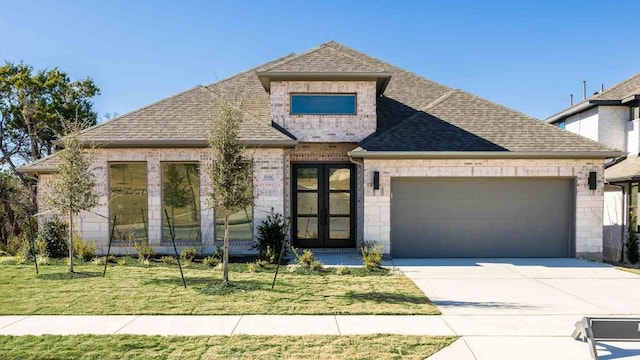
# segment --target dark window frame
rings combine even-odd
[[[357,93],[289,93],[289,114],[292,115],[330,115],[357,116],[357,110],[358,98]],[[297,96],[312,96],[341,97],[353,97],[354,101],[354,107],[352,112],[294,112],[293,107],[293,99]]]
[[[111,204],[112,198],[112,194],[111,169],[112,165],[144,165],[146,178],[145,184],[146,200],[146,212],[143,219],[144,223],[146,243],[149,244],[150,240],[149,235],[149,179],[148,162],[143,160],[141,161],[107,161],[107,195],[108,199],[107,210],[109,222],[109,228],[108,233],[113,242],[122,244],[127,242],[128,240],[117,238],[111,234],[112,230],[112,223],[113,221]],[[116,225],[118,225],[118,221],[116,218]]]
[[[164,172],[163,165],[168,164],[194,164],[197,166],[198,176],[198,187],[199,195],[197,200],[198,212],[198,227],[199,239],[189,240],[184,240],[176,239],[176,242],[182,245],[189,244],[197,245],[202,243],[202,209],[200,201],[202,197],[202,182],[200,181],[202,168],[200,162],[195,160],[191,161],[175,161],[173,160],[169,161],[160,161],[160,198],[161,220],[161,232],[160,237],[162,245],[171,243],[170,234],[169,239],[165,239],[165,226],[166,216],[164,212]]]

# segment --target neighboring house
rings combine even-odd
[[[148,239],[158,252],[171,252],[164,209],[175,219],[179,244],[199,247],[210,253],[220,237],[213,210],[207,208],[205,198],[209,182],[201,168],[210,160],[206,142],[209,125],[215,116],[217,99],[223,96],[240,96],[244,117],[239,132],[254,169],[255,206],[232,216],[232,252],[250,252],[255,232],[272,208],[291,219],[292,245],[305,248],[354,250],[366,241],[378,242],[392,257],[571,257],[602,259],[603,166],[605,159],[621,156],[618,151],[458,89],[449,88],[332,41],[300,54],[288,55],[209,86],[199,86],[83,131],[83,142],[99,146],[91,153],[101,205],[79,216],[77,228],[104,253],[109,237],[109,217],[118,216],[116,252],[131,251],[131,241]],[[39,174],[40,207],[45,207],[44,195],[55,170],[56,154],[23,167],[21,171]]]
[[[640,138],[640,73],[610,88],[597,93],[585,100],[548,118],[546,122],[628,153],[627,157],[607,164],[605,172],[605,188],[604,231],[605,257],[617,260],[628,225],[637,230],[638,184],[640,180],[640,159],[638,159]]]

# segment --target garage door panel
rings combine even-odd
[[[528,178],[524,179],[392,179],[391,224],[392,257],[565,257],[569,255],[572,232],[572,180],[563,178],[553,179]]]

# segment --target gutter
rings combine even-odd
[[[121,140],[115,142],[103,141],[85,141],[83,144],[84,147],[113,148],[174,148],[178,147],[183,148],[209,148],[208,141],[204,140]],[[293,147],[298,143],[294,140],[240,140],[240,143],[245,146],[251,148],[272,148]],[[61,141],[57,140],[53,142],[56,145],[62,145]]]
[[[597,104],[592,103],[589,101],[584,101],[576,105],[560,112],[544,120],[544,122],[552,124],[565,118],[573,115],[577,113],[591,108],[597,106]]]
[[[614,158],[626,155],[627,154],[619,151],[576,151],[536,152],[498,151],[400,151],[371,151],[356,150],[348,152],[349,157],[371,159],[524,159],[599,159]]]

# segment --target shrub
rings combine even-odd
[[[117,265],[122,266],[123,266],[127,265],[127,261],[126,257],[122,257],[117,260]]]
[[[48,257],[49,255],[47,247],[47,244],[43,239],[37,238],[34,244],[36,253],[40,256],[44,256]]]
[[[189,262],[189,263],[193,261],[198,255],[199,257],[199,252],[196,248],[192,247],[187,247],[181,251],[180,255],[181,261],[182,259],[185,263]]]
[[[138,259],[141,261],[148,260],[153,256],[154,252],[154,248],[145,242],[137,242],[133,244],[138,255]]]
[[[206,257],[203,259],[203,263],[209,267],[213,267],[217,266],[220,262],[221,260],[214,255],[214,256],[210,256]]]
[[[14,236],[9,240],[9,241],[6,247],[6,252],[11,255],[16,255],[20,252],[24,242],[27,240],[22,237]]]
[[[18,252],[14,257],[16,264],[17,265],[21,265],[25,263],[26,262],[26,258],[22,253]]]
[[[271,212],[257,229],[257,240],[253,247],[259,251],[259,258],[273,264],[277,262],[280,255],[280,251],[283,250],[283,258],[285,258],[287,254],[287,228],[285,219],[282,214],[275,213],[272,207]]]
[[[382,261],[383,247],[382,245],[379,245],[374,242],[365,241],[360,248],[364,267],[369,270],[373,270],[379,268]]]
[[[79,235],[74,235],[74,254],[76,258],[85,262],[90,261],[96,256],[96,250],[94,245],[83,239]]]
[[[96,266],[105,265],[106,261],[106,257],[96,257],[92,259],[92,264]]]
[[[254,273],[256,269],[256,267],[255,263],[251,262],[248,262],[247,265],[247,272],[252,273]]]
[[[269,263],[268,261],[264,260],[257,260],[256,259],[255,264],[258,268],[266,268]]]
[[[638,240],[637,233],[629,229],[627,240],[625,246],[626,253],[627,259],[630,264],[637,264],[640,260],[640,255],[638,251],[639,250],[638,245]]]
[[[342,265],[340,265],[336,267],[335,270],[336,275],[344,275],[349,274],[349,270],[346,266]]]
[[[292,251],[296,258],[296,264],[303,268],[315,270],[319,270],[323,268],[323,263],[316,259],[316,258],[312,251],[306,248],[301,255],[298,254],[296,249],[292,247]]]
[[[50,263],[50,257],[46,255],[38,255],[37,257],[37,261],[38,265],[49,265]]]
[[[221,261],[223,260],[224,252],[223,248],[220,246],[216,246],[216,248],[213,254],[211,255],[215,258]]]
[[[51,218],[44,221],[38,232],[38,238],[46,243],[46,246],[48,255],[54,258],[62,258],[68,255],[68,247],[67,240],[68,228],[66,223],[62,222],[56,218]]]
[[[168,265],[172,265],[174,263],[175,259],[173,256],[162,256],[161,259],[162,262]]]

